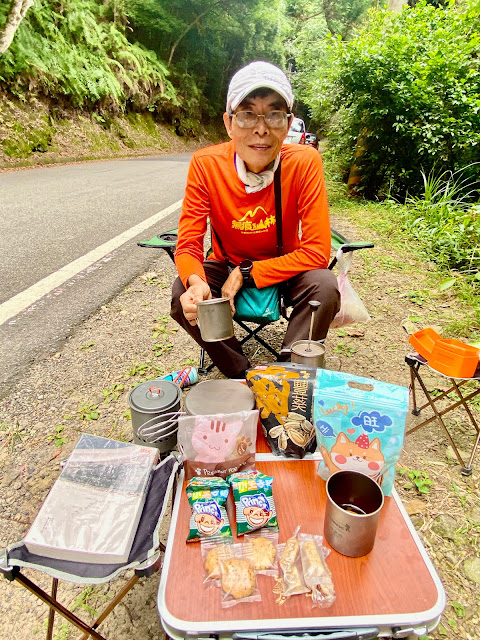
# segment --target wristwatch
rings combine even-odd
[[[241,273],[243,278],[243,282],[244,286],[254,287],[255,283],[251,275],[251,271],[253,267],[253,261],[247,259],[240,262],[239,267]]]

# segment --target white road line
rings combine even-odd
[[[169,215],[181,207],[183,199],[181,199],[151,217],[96,248],[53,273],[6,301],[0,305],[0,325],[10,319],[54,289],[58,287],[81,271],[87,268],[131,239]]]

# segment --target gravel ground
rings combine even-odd
[[[150,376],[165,374],[185,364],[198,364],[199,350],[168,316],[171,284],[176,271],[166,255],[157,257],[151,271],[135,279],[127,288],[71,333],[61,350],[33,365],[30,371],[0,403],[0,545],[1,549],[23,537],[60,470],[59,462],[70,453],[82,431],[129,441],[132,436],[126,396],[132,385]],[[440,628],[428,637],[477,639],[480,616],[478,590],[480,579],[478,544],[480,522],[478,457],[472,476],[463,477],[445,438],[436,425],[430,425],[407,437],[399,465],[396,486],[447,591],[448,604]],[[343,370],[407,386],[410,381],[403,357],[410,351],[404,326],[413,316],[422,316],[426,324],[447,324],[458,304],[447,291],[423,300],[418,292],[430,290],[431,265],[419,265],[410,255],[393,255],[381,238],[375,238],[376,248],[355,257],[352,280],[366,302],[373,320],[366,324],[330,332],[327,353],[341,357]],[[164,637],[156,608],[158,576],[139,582],[101,626],[101,632],[111,640],[157,640]],[[28,640],[44,637],[48,608],[22,587],[0,581],[0,640]],[[128,578],[128,573],[105,586],[85,588],[63,582],[59,591],[59,599],[87,620],[102,608],[105,598],[119,591]],[[454,412],[448,420],[455,425],[460,450],[470,447],[474,437],[462,414]],[[58,617],[55,627],[55,640],[72,640],[82,635]],[[361,238],[360,233],[338,214],[334,225],[348,237]],[[248,353],[254,364],[271,359],[261,348],[252,347]],[[279,345],[284,327],[281,321],[268,329],[272,341]],[[430,388],[441,388],[446,380],[432,374]],[[48,588],[49,581],[36,574],[41,584]]]

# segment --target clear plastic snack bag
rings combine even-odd
[[[305,584],[303,577],[302,564],[300,554],[300,547],[298,537],[298,532],[300,527],[297,527],[291,538],[285,543],[278,546],[279,562],[281,573],[273,592],[279,595],[277,602],[281,604],[289,597],[295,595],[308,593],[309,589]]]
[[[205,570],[204,584],[220,586],[221,582],[221,572],[220,561],[230,559],[234,557],[234,547],[233,540],[217,541],[202,539],[201,544],[202,559]]]
[[[344,254],[340,247],[336,255],[338,270],[337,282],[341,297],[341,306],[339,311],[331,323],[330,328],[338,328],[353,323],[370,321],[371,318],[365,306],[350,282],[347,274],[349,269],[352,258],[352,252]]]
[[[326,550],[323,546],[323,536],[300,533],[298,536],[303,573],[303,577],[306,585],[312,592],[312,601],[314,605],[321,607],[327,607],[332,605],[335,600],[335,590],[331,573],[325,562],[325,554]]]
[[[264,529],[245,534],[244,540],[244,554],[251,562],[256,573],[263,575],[270,575],[276,577],[278,576],[277,547],[278,547],[278,532],[270,530]]]
[[[261,601],[261,595],[257,585],[256,575],[252,563],[245,555],[245,545],[241,543],[232,545],[233,557],[224,559],[219,557],[220,570],[221,572],[222,604],[222,608],[229,608],[241,602],[256,602]]]

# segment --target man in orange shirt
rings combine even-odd
[[[214,297],[228,297],[234,313],[234,297],[243,285],[260,288],[281,283],[287,305],[293,306],[279,360],[290,361],[290,347],[294,341],[308,338],[311,316],[309,300],[318,300],[321,304],[315,315],[312,340],[323,340],[341,303],[335,276],[328,268],[331,244],[327,199],[321,157],[311,146],[283,144],[293,117],[292,110],[294,98],[289,80],[280,69],[268,63],[258,61],[248,65],[234,75],[229,86],[224,123],[231,141],[195,152],[191,161],[179,227],[175,260],[179,276],[173,285],[171,315],[206,351],[223,374],[232,378],[243,377],[250,364],[235,337],[219,342],[203,342],[197,323],[197,302]],[[274,177],[280,165],[281,173],[283,255],[277,256]],[[212,254],[204,262],[203,243],[208,217],[212,228]]]

